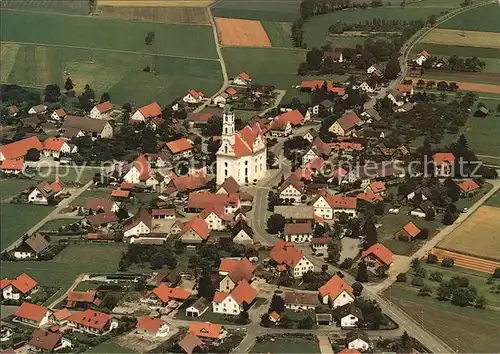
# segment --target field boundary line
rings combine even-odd
[[[208,58],[196,57],[165,54],[146,52],[142,52],[123,50],[115,49],[95,48],[83,46],[64,45],[43,43],[25,42],[9,41],[4,40],[0,43],[11,43],[16,44],[37,46],[54,47],[77,49],[91,50],[96,51],[103,51],[120,53],[131,54],[144,55],[164,57],[195,60],[216,61],[220,60],[217,58]]]

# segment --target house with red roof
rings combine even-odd
[[[116,213],[119,209],[119,203],[116,202],[110,199],[99,198],[95,197],[91,197],[86,200],[85,204],[81,207],[85,214],[89,215],[96,214],[102,212],[111,212]]]
[[[111,113],[114,107],[114,106],[110,101],[106,101],[98,104],[91,109],[89,116],[94,119],[103,119],[107,120],[111,119]]]
[[[403,94],[407,97],[413,95],[413,86],[410,84],[397,84],[395,88],[397,91]]]
[[[189,194],[186,210],[192,212],[199,212],[206,208],[211,207],[212,205],[223,206],[225,214],[231,214],[235,211],[241,207],[241,201],[239,193],[231,194],[213,193],[205,191],[201,191],[199,192],[194,192]]]
[[[250,76],[250,75],[245,72],[242,72],[234,78],[232,83],[235,85],[239,85],[244,86],[250,85],[252,80]]]
[[[318,297],[318,293],[312,292],[304,292],[294,291],[292,292],[288,291],[284,293],[284,300],[285,308],[290,310],[297,311],[314,311],[316,307],[320,305]]]
[[[191,128],[196,127],[200,128],[206,126],[206,125],[211,118],[215,116],[213,113],[192,112],[187,114],[187,121],[189,124]]]
[[[252,306],[257,294],[257,290],[252,287],[246,280],[240,280],[234,288],[230,292],[222,291],[216,291],[212,304],[213,308],[213,312],[226,315],[239,315],[241,312],[246,311]]]
[[[434,164],[435,176],[441,178],[445,178],[450,177],[454,170],[455,157],[453,153],[449,152],[440,152],[436,153],[432,156]]]
[[[199,215],[208,225],[209,230],[221,231],[225,230],[227,226],[229,221],[231,221],[231,217],[225,213],[225,209],[223,205],[217,204],[212,204],[204,209]]]
[[[151,213],[152,217],[152,219],[157,220],[171,220],[176,219],[176,210],[174,209],[152,209]]]
[[[162,109],[160,105],[156,102],[154,102],[139,108],[131,117],[131,121],[134,122],[143,122],[147,120],[150,120],[156,117],[161,117],[162,115]]]
[[[126,221],[123,227],[123,234],[124,238],[129,240],[130,244],[134,242],[134,237],[142,235],[151,233],[152,229],[152,217],[150,213],[144,208],[140,208],[135,215]]]
[[[318,251],[322,251],[327,250],[328,246],[328,245],[332,239],[332,238],[328,236],[324,236],[322,237],[313,237],[311,240],[311,244],[310,244],[312,249],[317,252]]]
[[[369,268],[377,268],[381,266],[390,266],[393,261],[393,253],[386,247],[380,243],[376,243],[368,248],[367,250],[363,251],[361,257],[365,262]]]
[[[35,280],[25,273],[24,273],[13,279],[4,279],[0,280],[0,288],[2,292],[2,298],[5,299],[17,300],[24,299],[28,298],[39,290],[38,284]]]
[[[253,276],[253,274],[256,268],[246,257],[239,260],[229,258],[222,259],[219,268],[219,275],[223,277],[219,284],[219,291],[229,292],[233,290],[240,280],[244,280],[250,283]]]
[[[21,173],[24,169],[24,164],[23,160],[3,160],[1,163],[0,168],[1,172],[5,174],[12,174],[17,175]]]
[[[46,205],[53,202],[55,197],[61,193],[64,189],[62,183],[56,180],[50,183],[46,181],[43,181],[39,183],[32,189],[28,195],[28,202],[35,204],[41,204]]]
[[[88,290],[86,291],[69,291],[66,297],[64,306],[67,308],[72,308],[85,309],[92,305],[99,306],[102,301],[99,296],[98,292],[95,290]]]
[[[422,66],[425,61],[431,57],[431,54],[425,49],[418,53],[414,60],[414,62],[420,66]]]
[[[410,222],[405,225],[399,230],[395,233],[395,238],[396,240],[405,241],[410,241],[414,240],[417,236],[419,236],[422,230],[417,227],[413,222]]]
[[[43,152],[44,156],[48,157],[59,158],[65,154],[71,154],[72,150],[69,144],[65,140],[58,138],[52,137],[48,137],[43,143]]]
[[[332,149],[329,145],[330,144],[324,143],[319,137],[315,137],[311,144],[306,150],[302,158],[302,165],[306,165],[315,159],[319,157],[325,159],[326,159],[330,156]]]
[[[41,327],[49,322],[49,318],[52,312],[49,308],[27,302],[23,302],[17,309],[14,316],[14,322],[20,322],[26,325],[37,327]]]
[[[138,320],[136,326],[136,333],[140,334],[144,334],[153,337],[164,337],[168,335],[170,327],[166,322],[159,318],[154,318],[148,315],[142,315]]]
[[[55,311],[50,317],[50,322],[62,326],[67,324],[67,319],[72,315],[71,311],[66,308],[63,308],[63,309]]]
[[[463,197],[469,197],[473,195],[479,191],[480,187],[480,185],[472,179],[468,179],[458,183],[457,184],[460,189],[460,196]]]
[[[23,159],[29,150],[34,149],[38,151],[43,151],[43,146],[36,135],[31,137],[16,141],[15,142],[0,146],[0,161],[7,160],[16,160]]]
[[[364,123],[358,116],[355,112],[350,112],[337,119],[329,128],[329,131],[339,136],[351,136],[355,129],[356,129]]]
[[[213,99],[213,104],[221,108],[224,108],[226,104],[230,102],[237,97],[238,92],[234,87],[230,87],[223,92]]]
[[[333,195],[329,194],[326,190],[321,190],[316,196],[313,200],[312,204],[314,208],[314,213],[319,216],[326,220],[330,220],[338,218],[340,214],[345,213],[348,217],[352,218],[357,216],[357,198],[353,197],[349,197],[338,195]]]
[[[24,349],[28,349],[28,352],[55,352],[60,350],[64,348],[71,348],[73,345],[71,341],[58,333],[48,332],[41,329],[36,329],[33,333],[30,340]]]
[[[193,334],[205,343],[219,343],[227,336],[227,332],[223,329],[222,325],[214,323],[208,322],[193,322],[190,326],[188,331]]]
[[[376,204],[376,203],[384,200],[384,199],[381,195],[370,192],[362,192],[355,197],[359,200],[361,200],[367,202],[371,204]]]
[[[183,243],[190,244],[198,244],[203,242],[207,240],[209,236],[210,232],[208,224],[202,217],[198,215],[185,223],[184,224],[182,229],[180,233],[180,238]]]
[[[64,120],[64,119],[67,115],[67,114],[63,108],[61,108],[54,110],[55,111],[51,114],[50,118],[55,121],[59,121],[57,122]]]
[[[386,183],[382,181],[374,181],[370,183],[364,190],[365,193],[370,193],[376,194],[382,196],[384,196],[387,190]]]
[[[187,96],[184,96],[182,100],[187,103],[192,104],[196,104],[201,102],[204,98],[204,93],[200,91],[196,91],[195,89],[190,89],[186,95]]]
[[[274,247],[270,250],[270,256],[277,264],[277,268],[278,272],[288,272],[295,278],[301,278],[303,274],[309,271],[314,271],[314,266],[304,255],[300,249],[295,248],[294,244],[283,240],[278,240]]]
[[[170,288],[166,283],[162,283],[151,291],[146,293],[146,295],[141,301],[148,304],[151,307],[162,307],[167,306],[170,301],[181,303],[188,299],[191,296],[192,292],[181,288]]]
[[[180,139],[175,140],[167,143],[167,147],[173,159],[173,160],[177,160],[185,158],[188,158],[192,156],[192,151],[193,147],[191,143],[188,139],[184,138],[180,138]]]
[[[277,117],[271,122],[270,127],[270,135],[273,137],[286,137],[292,134],[292,126],[290,122],[284,119]]]
[[[19,111],[19,108],[15,105],[13,105],[8,107],[7,106],[7,110],[10,117],[14,117],[18,115]]]
[[[313,234],[313,228],[311,222],[291,222],[285,224],[285,227],[283,235],[284,240],[287,242],[299,243],[310,242],[312,238]]]
[[[282,119],[286,122],[290,123],[292,127],[294,127],[302,125],[306,120],[306,119],[298,109],[294,109],[296,110],[291,110],[287,112],[281,114],[274,118],[276,120]]]
[[[118,327],[118,321],[109,314],[88,309],[81,312],[76,312],[71,315],[67,320],[67,324],[69,328],[76,332],[80,332],[85,334],[98,335],[103,335],[109,332]]]
[[[319,294],[323,304],[329,304],[332,308],[336,308],[354,302],[355,298],[353,294],[353,290],[349,284],[338,274],[335,274],[329,281],[319,288]]]
[[[150,172],[151,166],[147,158],[144,154],[140,154],[134,162],[133,164],[123,177],[123,181],[127,183],[131,183],[135,184],[144,183],[151,177]]]

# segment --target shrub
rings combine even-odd
[[[450,268],[454,266],[454,259],[449,257],[446,257],[442,260],[441,265],[444,267],[450,267]]]
[[[412,285],[417,287],[421,287],[424,286],[424,282],[422,278],[420,277],[414,277],[411,282]]]
[[[433,254],[429,254],[427,257],[426,262],[429,264],[436,264],[438,262],[438,258],[437,256]]]
[[[406,273],[399,273],[396,278],[396,281],[399,282],[405,282],[407,281],[407,277]]]

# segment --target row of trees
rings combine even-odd
[[[389,20],[378,18],[374,18],[371,20],[367,20],[363,22],[355,22],[357,23],[339,21],[329,26],[329,33],[336,34],[341,34],[346,31],[352,31],[375,32],[393,32],[400,31],[411,23],[404,20],[400,20],[396,19]]]
[[[453,71],[474,72],[478,72],[484,69],[487,64],[476,56],[465,58],[461,58],[456,55],[452,55],[447,59],[447,64],[442,66],[443,69],[448,69]],[[432,68],[436,63],[439,59],[436,57],[432,56],[423,63],[423,67],[427,69]]]

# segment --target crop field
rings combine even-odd
[[[490,63],[490,67],[492,71],[470,72],[462,72],[434,69],[425,70],[425,74],[420,77],[414,79],[432,80],[437,82],[443,80],[449,82],[476,83],[479,84],[488,84],[496,87],[500,81],[500,73],[492,70],[496,70],[496,63]],[[496,90],[489,91],[483,89],[478,92],[490,92],[495,95]],[[466,90],[465,86],[458,88],[461,90]]]
[[[422,42],[427,43],[440,44],[458,46],[481,47],[498,49],[500,41],[500,33],[476,31],[466,31],[450,29],[443,29],[439,28],[432,31],[423,38]]]
[[[53,211],[55,207],[49,206],[26,204],[16,204],[2,203],[1,224],[1,240],[2,250],[7,247],[13,242],[19,238],[38,222]]]
[[[301,0],[219,0],[212,8],[212,12],[213,16],[220,17],[251,19],[267,21],[286,22],[292,22],[300,17],[299,7]]]
[[[332,45],[333,48],[355,48],[359,43],[361,46],[368,37],[355,36],[335,35],[330,35],[326,38],[326,42]]]
[[[498,247],[500,244],[500,234],[497,232],[500,228],[500,208],[488,206],[482,206],[471,216],[442,241],[437,246],[453,251],[462,252],[480,257],[483,256],[500,260],[500,256]]]
[[[206,8],[202,7],[185,7],[163,6],[154,7],[152,6],[145,6],[141,7],[135,6],[101,6],[99,15],[103,17],[131,20],[136,20],[169,23],[178,23],[201,24],[210,24],[208,12]]]
[[[493,32],[500,33],[500,21],[497,20],[500,18],[500,7],[497,2],[470,10],[447,21],[439,26],[440,28],[465,30]]]
[[[10,9],[30,11],[35,11],[55,13],[61,13],[81,15],[85,15],[89,13],[89,0],[2,0],[0,6],[3,9]]]
[[[273,47],[293,47],[293,43],[291,37],[292,23],[288,22],[274,22],[266,21],[262,22],[263,26],[269,37],[271,41]]]
[[[126,7],[131,6],[142,7],[146,6],[155,7],[183,6],[190,7],[194,7],[198,6],[201,7],[205,7],[213,3],[213,0],[98,0],[98,6],[112,6],[119,7],[124,6]]]
[[[239,19],[219,18],[215,18],[219,40],[222,45],[233,46],[264,47],[271,47],[271,42],[260,21]]]
[[[262,84],[271,84],[276,86],[276,88],[288,89],[300,83],[301,78],[297,74],[297,69],[300,63],[304,61],[306,52],[303,50],[294,50],[266,48],[222,48],[222,52],[227,66],[229,76],[234,76],[243,71],[249,73],[252,77],[254,82]]]

